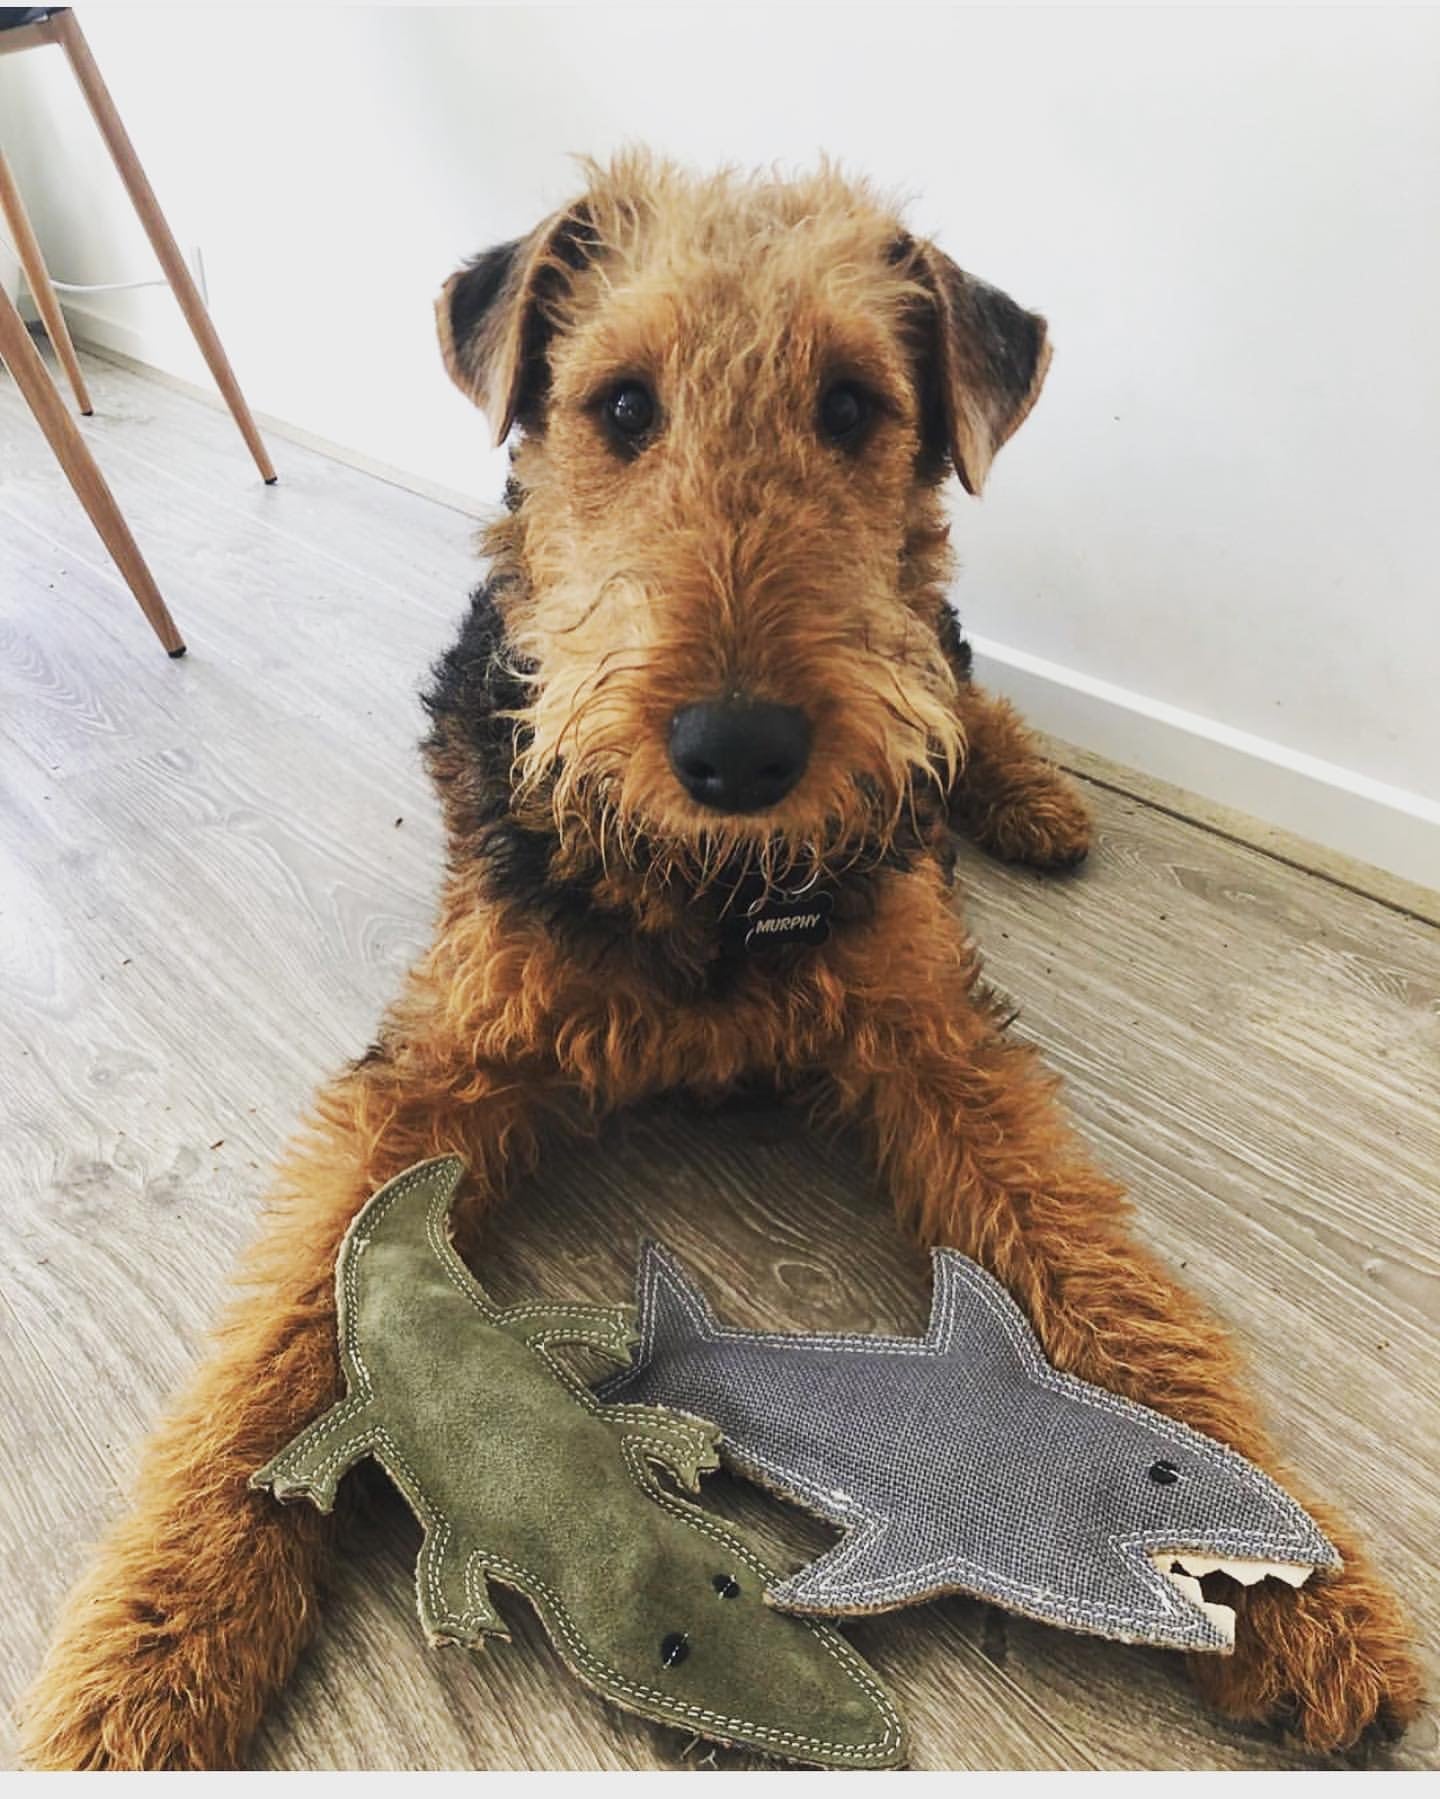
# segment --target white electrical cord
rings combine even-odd
[[[100,284],[73,284],[51,278],[51,284],[57,291],[78,294],[113,292],[164,286],[168,285],[164,278],[160,277],[124,282]]]
[[[164,277],[160,276],[132,281],[101,284],[73,284],[50,277],[51,284],[57,291],[78,294],[112,292],[168,285]],[[21,260],[18,253],[8,239],[0,234],[0,243],[19,264]]]

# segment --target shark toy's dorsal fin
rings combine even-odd
[[[984,1359],[999,1367],[1017,1367],[1033,1374],[1046,1362],[1032,1327],[1008,1290],[977,1263],[955,1250],[940,1248],[932,1252],[933,1298],[926,1341],[939,1352],[960,1351],[972,1360]]]

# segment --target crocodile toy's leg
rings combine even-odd
[[[679,1413],[646,1406],[622,1404],[603,1408],[602,1416],[637,1455],[641,1479],[649,1478],[643,1464],[652,1463],[664,1468],[689,1491],[698,1491],[701,1475],[718,1467],[716,1427]],[[510,1308],[498,1320],[528,1344],[545,1350],[549,1345],[578,1344],[594,1349],[622,1367],[629,1364],[636,1341],[634,1308],[569,1305],[547,1306],[542,1304]],[[557,1371],[584,1398],[589,1394],[569,1370],[551,1360]]]
[[[606,1421],[621,1433],[632,1456],[666,1469],[680,1485],[693,1492],[699,1490],[702,1475],[719,1467],[718,1445],[720,1434],[715,1426],[687,1415],[636,1405],[620,1405],[605,1408]]]
[[[459,1643],[470,1649],[484,1637],[508,1637],[505,1622],[492,1604],[479,1558],[466,1550],[447,1523],[427,1527],[415,1568],[415,1589],[420,1601],[420,1624],[431,1643]]]
[[[840,979],[865,994],[866,1030],[843,1033],[827,1068],[841,1111],[866,1127],[899,1213],[924,1243],[953,1246],[979,1260],[1012,1290],[1056,1366],[1178,1418],[1277,1473],[1258,1415],[1236,1380],[1233,1352],[1215,1322],[1128,1233],[1122,1190],[1088,1165],[1056,1102],[1054,1080],[1043,1073],[1029,1047],[1005,1037],[997,1008],[978,986],[978,960],[939,891],[908,881],[878,925],[888,949],[881,974],[863,939],[851,967],[838,957]],[[1367,1732],[1391,1732],[1417,1709],[1419,1682],[1401,1609],[1346,1531],[1280,1470],[1277,1477],[1308,1508],[1344,1556],[1344,1570],[1316,1575],[1299,1592],[1268,1582],[1240,1590],[1235,1654],[1191,1658],[1196,1680],[1224,1709],[1238,1716],[1279,1718],[1313,1749],[1342,1749]]]
[[[52,1768],[217,1768],[235,1765],[268,1700],[288,1677],[317,1616],[316,1583],[329,1522],[307,1506],[283,1507],[248,1486],[252,1474],[339,1397],[333,1282],[337,1247],[355,1212],[387,1180],[422,1158],[457,1152],[468,1160],[472,1178],[461,1207],[496,1197],[508,1167],[533,1155],[537,1110],[556,1121],[558,1108],[535,1071],[534,1049],[517,1046],[525,1066],[473,1065],[476,1040],[501,1041],[504,1032],[452,1003],[461,976],[437,959],[457,937],[450,932],[415,978],[410,996],[391,1016],[383,1044],[320,1097],[318,1128],[286,1169],[262,1237],[244,1269],[245,1290],[181,1403],[144,1452],[133,1510],[113,1529],[66,1609],[23,1712],[24,1750],[31,1763]],[[472,932],[464,947],[473,956],[488,953]]]
[[[340,1479],[359,1460],[373,1450],[375,1439],[366,1403],[349,1398],[335,1406],[249,1479],[254,1489],[269,1489],[278,1500],[309,1499],[323,1514],[333,1511]]]
[[[635,1331],[636,1314],[632,1305],[612,1306],[538,1303],[505,1308],[496,1321],[528,1345],[570,1344],[587,1346],[619,1366],[629,1365],[637,1339]]]

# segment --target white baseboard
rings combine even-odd
[[[61,311],[78,348],[117,353],[121,360],[165,381],[181,379],[157,367],[155,362],[156,346],[151,335],[113,319],[99,306],[63,293],[60,297]],[[198,349],[187,337],[183,351],[194,371],[196,383],[208,376]]]
[[[1056,738],[1412,883],[1440,891],[1440,803],[986,638],[972,636],[980,681],[1013,699],[1033,726]],[[94,308],[66,300],[65,310],[77,340],[213,405],[221,404],[211,387],[153,368],[143,337]],[[291,422],[257,414],[264,428],[423,495],[472,514],[478,511],[475,500],[316,436]]]
[[[1430,889],[1440,889],[1440,803],[985,638],[971,636],[980,683],[1013,699],[1031,724],[1051,735],[1350,857]]]

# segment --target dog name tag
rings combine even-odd
[[[726,922],[729,932],[747,951],[774,945],[820,945],[829,937],[834,895],[825,891],[813,891],[796,898],[773,898],[756,904],[753,908]]]

